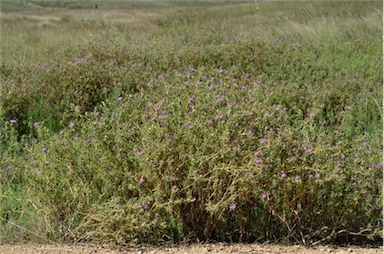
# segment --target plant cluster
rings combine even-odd
[[[145,44],[132,39],[129,45],[114,44],[113,32],[109,37],[80,47],[60,50],[50,59],[33,64],[2,61],[0,67],[2,83],[0,97],[0,195],[1,233],[21,235],[12,225],[23,222],[26,227],[38,230],[36,234],[53,240],[110,241],[118,243],[159,243],[165,241],[177,242],[183,239],[229,241],[284,240],[304,243],[355,236],[374,240],[381,237],[382,185],[382,62],[376,53],[382,38],[371,29],[340,35],[343,39],[333,42],[323,40],[322,44],[300,34],[270,35],[273,39],[269,41],[231,30],[237,23],[225,23],[232,10],[224,8],[218,22],[212,19],[213,10],[187,13],[179,12],[156,24],[161,32],[147,32]],[[239,8],[232,11],[251,15],[255,9]],[[36,239],[26,233],[21,238]],[[361,37],[371,39],[363,43]],[[364,52],[359,51],[363,44]]]

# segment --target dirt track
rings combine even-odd
[[[0,246],[0,254],[68,254],[72,253],[87,254],[99,253],[102,254],[118,254],[122,253],[149,254],[174,254],[178,253],[185,254],[223,253],[256,254],[276,254],[280,253],[295,254],[306,254],[327,253],[344,254],[349,253],[364,254],[383,253],[383,247],[340,247],[318,246],[311,248],[297,245],[293,246],[274,245],[264,244],[204,244],[182,245],[171,247],[160,247],[156,248],[152,247],[125,248],[110,248],[106,246],[80,245],[46,245],[24,244],[5,244]]]

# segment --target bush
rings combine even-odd
[[[233,73],[226,70],[201,69],[183,73],[175,73],[166,79],[153,80],[147,89],[133,96],[114,97],[96,111],[87,113],[85,119],[52,136],[39,127],[39,142],[29,147],[25,170],[31,195],[42,204],[52,234],[59,237],[87,240],[112,240],[120,243],[134,240],[154,242],[169,240],[177,241],[188,235],[201,240],[239,241],[269,240],[284,238],[296,241],[314,241],[327,236],[333,231],[354,232],[364,228],[372,238],[382,226],[380,184],[382,177],[380,147],[369,135],[355,135],[353,141],[344,134],[346,125],[320,125],[316,120],[322,111],[322,101],[317,101],[304,111],[299,108],[289,111],[268,97],[272,90],[259,81],[232,79]],[[339,112],[345,119],[353,113],[347,109]],[[57,226],[63,231],[54,230]]]
[[[0,64],[1,85],[0,101],[0,212],[2,216],[0,241],[19,238],[90,241],[139,242],[155,243],[188,239],[231,241],[282,240],[304,243],[337,240],[341,237],[357,237],[374,239],[380,237],[382,200],[382,80],[381,37],[382,3],[360,4],[305,3],[298,12],[296,4],[286,2],[283,6],[272,3],[180,11],[160,22],[131,24],[116,22],[90,25],[76,14],[68,23],[56,22],[50,33],[26,30],[20,32],[21,38],[32,33],[35,41],[45,41],[43,35],[55,36],[58,30],[72,35],[73,27],[82,27],[93,35],[92,42],[76,48],[61,48],[54,55],[46,51],[35,57],[44,44],[19,51],[18,45],[28,44],[26,39],[13,44],[20,30],[9,28],[4,46],[7,55]],[[80,40],[69,45],[82,44]],[[23,225],[28,231],[16,226]]]

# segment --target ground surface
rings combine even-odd
[[[328,253],[335,253],[339,254],[350,253],[368,254],[379,253],[383,253],[383,247],[342,247],[318,246],[311,248],[297,245],[293,246],[274,245],[264,244],[206,244],[180,245],[173,247],[161,247],[157,248],[151,247],[125,248],[126,249],[110,248],[106,246],[78,245],[47,245],[21,244],[6,244],[4,245],[0,245],[0,254],[66,254],[70,253],[89,254],[97,253],[104,254],[132,253],[143,254],[147,253],[150,254],[174,254],[178,253],[185,254],[223,253],[235,253],[274,254],[282,253],[287,254],[305,254]]]

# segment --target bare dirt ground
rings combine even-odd
[[[383,247],[358,247],[354,246],[346,247],[324,246],[307,247],[298,245],[289,246],[266,244],[201,244],[181,245],[162,247],[147,247],[125,248],[111,248],[107,246],[87,245],[47,245],[25,244],[8,244],[0,245],[0,254],[70,254],[74,253],[83,254],[92,254],[96,253],[103,254],[126,254],[130,253],[141,254],[194,254],[217,253],[256,254],[314,254],[321,253],[344,254],[348,253],[365,254],[383,253]]]

